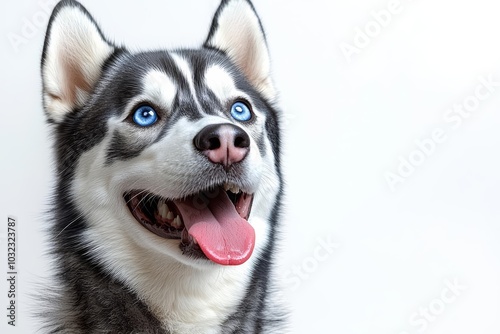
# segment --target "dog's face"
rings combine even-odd
[[[270,77],[268,50],[259,20],[251,4],[244,0],[224,1],[216,14],[207,40],[202,48],[194,50],[159,51],[140,53],[131,53],[106,41],[95,22],[82,6],[73,1],[62,1],[55,10],[47,33],[42,64],[44,106],[49,122],[53,124],[61,189],[65,190],[75,208],[85,219],[86,228],[76,236],[81,244],[104,255],[107,264],[119,267],[132,260],[134,249],[143,254],[158,254],[190,266],[237,265],[244,263],[263,248],[271,227],[269,221],[280,188],[278,119],[272,104],[275,93]]]

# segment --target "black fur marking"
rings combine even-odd
[[[106,161],[106,165],[110,165],[114,160],[125,160],[133,158],[139,156],[140,154],[147,146],[146,144],[142,144],[136,145],[131,145],[127,142],[127,138],[126,138],[118,133],[115,133],[109,146]]]

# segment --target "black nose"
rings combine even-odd
[[[232,164],[242,161],[245,158],[249,151],[250,143],[250,138],[244,130],[232,124],[216,124],[207,126],[200,131],[195,137],[193,142],[195,147],[206,155],[211,162],[221,164],[228,168]]]

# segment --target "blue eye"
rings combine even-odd
[[[156,112],[152,107],[148,106],[142,106],[138,108],[137,108],[133,116],[133,121],[138,125],[142,127],[147,127],[153,125],[158,120],[158,116]]]
[[[231,114],[234,119],[241,122],[249,121],[252,117],[252,113],[247,105],[241,102],[237,102],[232,105],[231,110]]]

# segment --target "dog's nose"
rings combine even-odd
[[[194,144],[197,149],[207,156],[210,161],[214,163],[221,164],[226,168],[243,160],[249,152],[250,142],[250,138],[244,130],[232,124],[217,124],[207,126],[200,131],[194,138]]]

